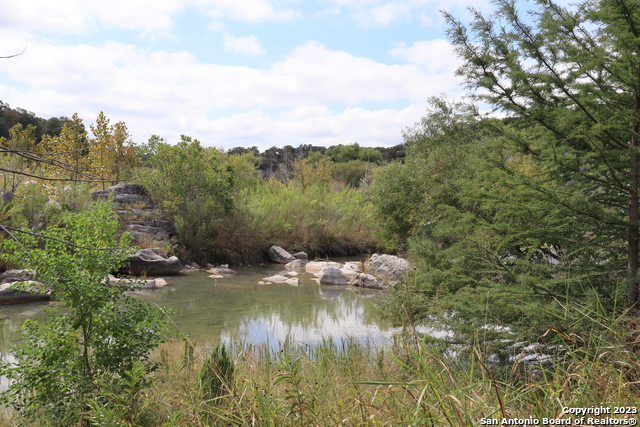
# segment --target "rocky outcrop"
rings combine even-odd
[[[112,197],[115,205],[122,208],[128,205],[136,205],[150,209],[154,207],[153,203],[148,192],[145,187],[139,184],[120,184],[92,193],[92,198],[95,200],[107,200]]]
[[[146,236],[156,241],[168,241],[173,237],[177,236],[177,230],[171,221],[156,219],[146,221],[144,220],[130,220],[128,223],[129,231],[133,234],[135,241],[142,241]]]
[[[33,279],[36,273],[32,270],[8,270],[0,275],[0,305],[19,304],[49,301],[51,298],[48,292],[42,292],[43,285]],[[21,281],[23,289],[14,289],[13,285]]]
[[[128,265],[120,269],[120,273],[124,274],[141,275],[155,276],[174,275],[181,271],[184,267],[176,256],[168,257],[165,255],[159,255],[150,249],[142,249],[128,259]]]
[[[352,283],[356,276],[357,276],[362,272],[360,268],[361,263],[350,262],[348,262],[340,269],[346,277],[348,282]]]
[[[321,272],[319,280],[319,283],[325,285],[347,285],[348,283],[347,277],[342,270],[336,267],[325,267]]]
[[[278,246],[274,245],[269,249],[268,254],[268,258],[273,262],[282,264],[286,264],[295,260],[295,258],[288,252],[282,248]]]
[[[376,277],[377,278],[392,285],[400,281],[406,272],[413,269],[407,260],[393,255],[383,255],[373,254],[369,260],[364,265],[365,272]]]
[[[177,230],[173,222],[163,217],[161,213],[154,209],[154,205],[146,188],[139,184],[120,184],[92,193],[93,200],[112,200],[118,213],[125,223],[125,231],[132,232],[135,243],[146,242],[156,242],[161,243],[169,241],[177,237]]]

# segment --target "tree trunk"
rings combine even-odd
[[[632,152],[631,156],[629,214],[629,220],[630,224],[629,228],[628,245],[628,277],[629,281],[628,288],[628,306],[634,309],[638,301],[638,266],[639,262],[638,255],[638,153]],[[634,137],[632,145],[634,152],[637,147],[638,139]]]
[[[630,170],[629,209],[629,220],[630,224],[629,228],[628,245],[628,304],[630,308],[635,309],[638,302],[638,267],[639,263],[638,246],[638,187],[638,148],[640,125],[640,88],[636,88],[635,106],[634,111],[633,134],[631,140],[630,160],[631,166]],[[638,79],[640,82],[640,67],[637,72]]]

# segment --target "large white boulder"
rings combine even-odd
[[[323,269],[320,276],[319,283],[325,285],[347,285],[348,283],[347,276],[343,272],[343,271],[336,267],[331,266]]]
[[[369,260],[364,264],[365,272],[374,276],[392,285],[400,281],[406,272],[412,269],[412,268],[408,261],[399,257],[391,255],[383,255],[373,254]]]

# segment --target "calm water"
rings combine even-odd
[[[257,285],[262,278],[283,272],[282,266],[266,265],[265,266],[233,267],[238,274],[220,279],[212,279],[207,272],[192,272],[165,278],[169,285],[161,289],[137,292],[137,296],[144,301],[153,302],[174,312],[172,318],[182,332],[190,334],[197,344],[209,347],[228,340],[240,340],[254,344],[270,342],[273,346],[288,337],[300,342],[313,343],[325,337],[331,337],[337,341],[346,338],[381,340],[391,335],[393,329],[388,322],[382,320],[374,304],[382,295],[379,291],[345,287],[319,285],[310,279],[314,277],[301,269],[299,286],[295,287],[287,284]],[[9,348],[19,342],[21,326],[26,318],[44,320],[43,308],[47,305],[21,305],[0,308],[0,353],[5,359]]]

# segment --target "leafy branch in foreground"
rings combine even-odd
[[[25,343],[13,350],[16,362],[2,366],[0,373],[11,381],[10,387],[3,395],[4,402],[9,403],[23,415],[48,420],[55,424],[70,425],[79,421],[86,425],[90,403],[107,399],[102,392],[117,385],[136,364],[142,364],[148,373],[155,367],[149,358],[150,353],[164,339],[166,328],[165,317],[159,308],[124,294],[129,288],[110,285],[108,274],[122,265],[134,249],[130,247],[131,237],[125,233],[118,242],[114,237],[119,226],[112,208],[108,203],[95,204],[89,211],[68,215],[60,227],[50,227],[47,231],[50,239],[39,239],[31,233],[23,234],[21,241],[3,240],[1,248],[10,262],[21,267],[36,270],[40,281],[51,291],[52,296],[64,303],[64,308],[56,307],[47,309],[48,321],[40,323],[30,320],[25,323]]]

